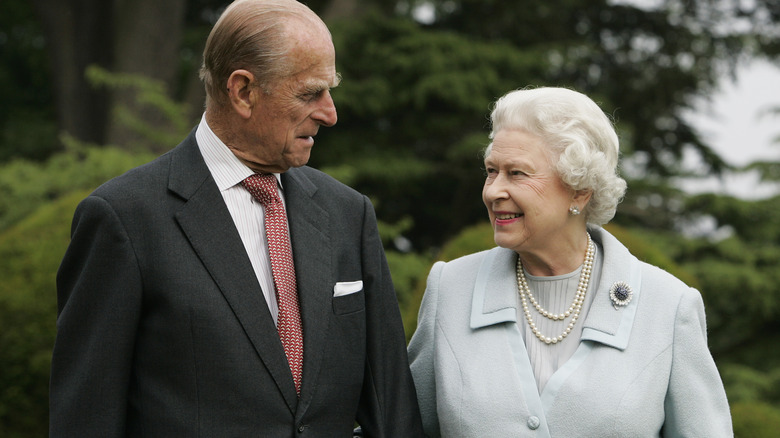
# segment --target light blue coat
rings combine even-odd
[[[730,412],[722,382],[707,346],[704,308],[700,294],[663,270],[639,261],[613,236],[601,228],[591,228],[591,236],[604,250],[603,270],[590,311],[585,318],[581,341],[574,355],[552,375],[540,396],[518,324],[526,324],[518,306],[514,251],[498,248],[466,256],[448,263],[438,262],[432,267],[418,320],[418,327],[409,345],[410,361],[427,435],[459,438],[476,437],[731,437],[732,431]],[[610,287],[619,280],[630,284],[634,297],[626,307],[614,308],[609,297]]]

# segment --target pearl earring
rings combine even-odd
[[[581,213],[578,207],[576,206],[571,206],[569,209],[569,213],[574,216],[578,215]]]

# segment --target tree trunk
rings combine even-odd
[[[111,62],[111,3],[101,0],[32,0],[41,20],[48,49],[51,73],[56,100],[58,123],[60,130],[81,140],[98,143],[102,143],[105,139],[106,126],[109,104],[108,93],[104,90],[93,89],[86,81],[84,75],[85,68],[92,63],[109,69]]]
[[[44,29],[57,102],[58,123],[61,130],[83,141],[132,147],[140,144],[142,138],[112,117],[112,109],[120,105],[127,107],[151,127],[160,127],[160,115],[137,106],[133,91],[95,88],[86,81],[84,74],[89,65],[96,64],[112,72],[137,74],[161,81],[170,89],[177,79],[179,68],[179,50],[184,24],[185,0],[33,0]]]
[[[119,73],[129,73],[160,81],[166,86],[169,96],[178,78],[180,63],[179,51],[184,26],[185,0],[114,0],[113,71]],[[133,90],[118,89],[112,92],[112,102],[114,106],[123,105],[151,129],[165,126],[166,120],[158,113],[141,106],[136,102]],[[110,144],[151,148],[160,151],[174,146],[146,144],[144,137],[115,118],[109,120],[107,140]]]

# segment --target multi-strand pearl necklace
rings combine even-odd
[[[594,259],[595,251],[595,246],[592,241],[590,236],[587,232],[588,245],[580,276],[578,288],[571,306],[564,313],[556,314],[548,311],[542,308],[531,293],[526,279],[520,257],[518,257],[516,270],[517,274],[518,289],[521,297],[522,307],[527,323],[534,334],[538,339],[547,344],[554,344],[563,340],[572,330],[577,321],[580,314],[588,287]],[[535,309],[543,316],[554,321],[563,320],[571,315],[573,317],[566,328],[560,335],[552,337],[547,337],[543,335],[534,322],[531,316],[528,304],[530,300]]]

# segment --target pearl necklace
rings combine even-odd
[[[531,293],[526,279],[520,257],[518,257],[516,271],[519,292],[521,297],[522,305],[526,320],[530,328],[534,334],[539,340],[548,344],[554,344],[559,342],[569,335],[577,321],[580,314],[588,287],[594,259],[595,247],[590,236],[587,232],[588,246],[581,272],[577,292],[571,305],[567,310],[560,314],[556,314],[543,309]],[[570,316],[573,316],[567,327],[560,335],[552,337],[547,337],[542,334],[532,319],[527,301],[530,301],[539,314],[554,321],[562,320]]]

